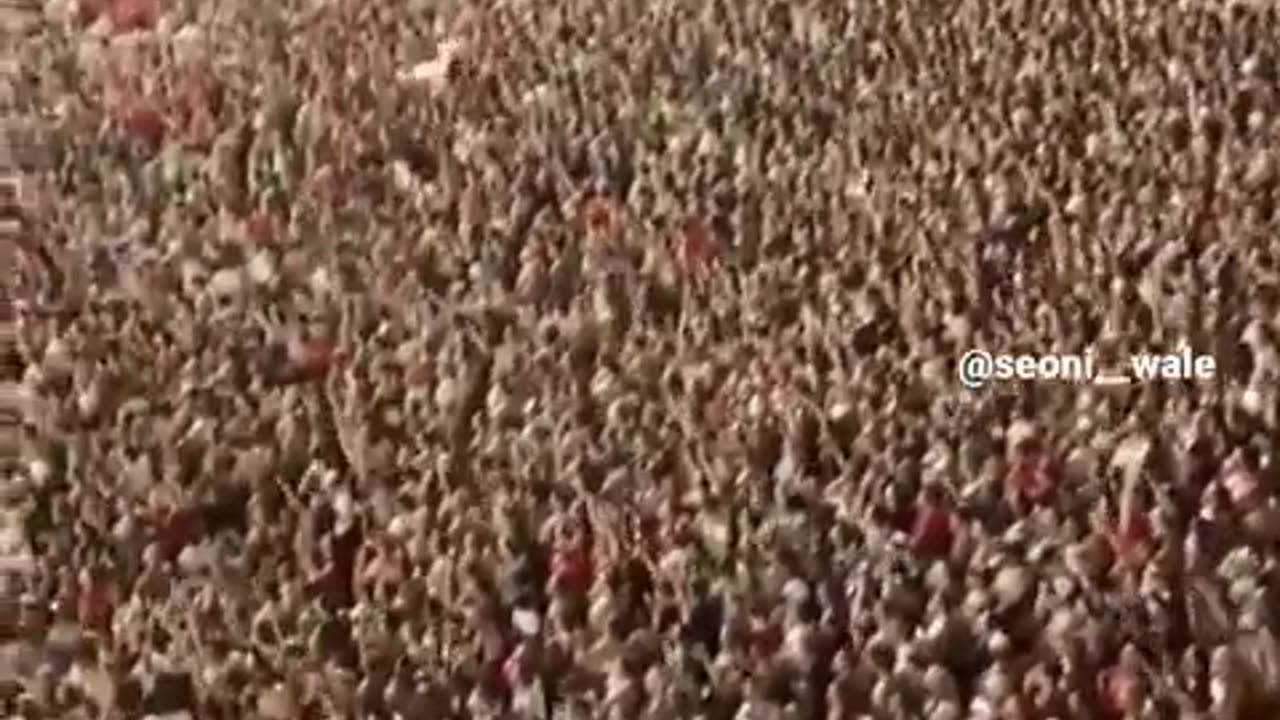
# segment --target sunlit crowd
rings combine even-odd
[[[15,430],[0,473],[0,718],[47,720],[1270,720],[1280,717],[1280,44],[1280,7],[1263,2],[955,0],[653,0],[409,0],[55,0],[7,12],[9,181],[3,194],[4,392]],[[1086,353],[1115,362],[1136,353],[1192,351],[1215,360],[1212,378],[1124,383],[1006,381],[971,390],[957,378],[957,359],[974,347],[992,353]]]

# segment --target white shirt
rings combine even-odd
[[[547,706],[541,680],[535,677],[532,682],[514,688],[512,694],[512,708],[519,718],[526,720],[545,720]]]
[[[1210,694],[1212,701],[1212,709],[1215,716],[1224,720],[1233,720],[1240,716],[1241,692],[1236,684],[1228,682],[1221,678],[1214,677],[1210,682]]]
[[[735,720],[782,720],[782,711],[777,705],[763,700],[755,699],[750,699],[744,702],[735,716]]]

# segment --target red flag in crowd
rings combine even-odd
[[[677,240],[677,259],[683,271],[688,275],[699,281],[705,280],[710,270],[710,265],[714,258],[714,250],[711,230],[703,218],[691,217],[682,224]]]

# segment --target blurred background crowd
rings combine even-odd
[[[1275,3],[1154,0],[554,0],[52,0],[6,5],[6,157],[16,178],[4,190],[4,392],[20,430],[0,463],[0,714],[24,720],[1273,720],[1280,716],[1280,457],[1280,221],[1280,14]],[[1186,346],[1217,360],[1214,380],[1094,387],[1065,383],[1009,383],[965,391],[953,365],[969,347],[996,352],[1094,352],[1104,359]]]

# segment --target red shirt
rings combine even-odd
[[[1126,671],[1114,667],[1103,672],[1099,679],[1099,700],[1102,714],[1104,718],[1119,720],[1126,716],[1125,708],[1126,700],[1136,688],[1137,680]]]
[[[79,588],[77,600],[77,617],[81,626],[101,633],[110,632],[114,611],[110,589],[106,584],[99,582],[92,582]]]
[[[912,546],[922,554],[940,556],[949,554],[955,539],[953,516],[949,509],[935,504],[924,504],[917,509],[911,531]]]
[[[246,220],[245,228],[248,239],[256,244],[268,244],[275,238],[275,223],[273,218],[265,213],[256,213]]]
[[[300,372],[307,380],[323,380],[337,359],[337,349],[330,343],[316,340],[307,342],[302,345],[295,361]]]
[[[1032,455],[1018,459],[1010,470],[1005,481],[1006,495],[1012,505],[1020,511],[1026,511],[1031,506],[1041,506],[1049,502],[1057,485],[1057,468],[1047,455],[1037,453]]]
[[[612,229],[614,222],[615,210],[606,198],[592,197],[584,202],[580,222],[586,231],[606,232]]]
[[[129,109],[123,119],[122,124],[129,135],[151,148],[157,148],[162,144],[167,131],[166,122],[162,114],[156,109],[147,104],[140,104]]]
[[[705,279],[713,254],[712,235],[705,222],[698,218],[690,218],[682,226],[678,242],[678,260],[684,272],[700,280]]]
[[[594,579],[594,568],[589,554],[578,545],[558,550],[553,558],[551,575],[553,585],[565,588],[577,593],[585,593],[589,591]]]
[[[1111,545],[1117,561],[1131,568],[1141,567],[1147,559],[1152,533],[1150,522],[1144,513],[1136,512],[1131,515],[1127,522],[1122,521],[1118,523],[1111,536]]]
[[[125,33],[137,30],[149,29],[155,25],[158,13],[154,0],[116,0],[107,6],[107,13],[113,29],[117,32]]]
[[[193,509],[168,510],[157,520],[156,537],[162,558],[171,562],[177,559],[178,555],[190,544],[196,541],[199,535],[199,516]]]

